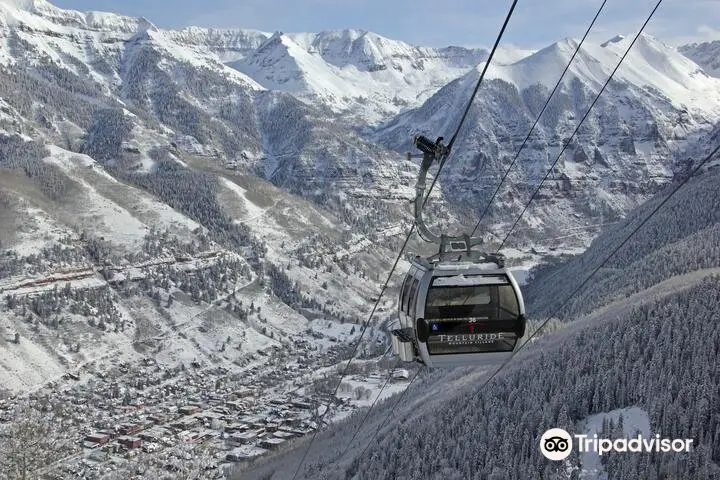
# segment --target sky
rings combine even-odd
[[[472,47],[488,47],[492,45],[511,4],[510,0],[293,0],[48,0],[58,7],[83,11],[92,10],[110,11],[138,17],[142,16],[161,28],[178,28],[189,26],[256,29],[268,32],[312,32],[349,28],[368,30],[384,36],[417,45],[438,47],[453,45]],[[503,40],[503,44],[526,48],[540,48],[566,37],[581,37],[603,0],[519,0]],[[645,31],[672,45],[720,39],[720,0],[664,0]],[[617,34],[632,35],[638,30],[658,0],[608,0],[590,38],[603,41]]]

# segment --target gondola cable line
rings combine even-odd
[[[492,204],[509,174],[540,121],[551,100],[561,85],[565,76],[586,39],[605,6],[607,0],[604,0],[600,6],[577,46],[555,85],[536,118],[528,133],[524,139],[510,164],[506,169],[500,181],[490,199],[479,217],[475,226],[472,231],[471,236],[475,234],[485,216],[488,212]]]
[[[559,161],[584,122],[618,70],[651,19],[661,4],[663,0],[658,0],[655,6],[638,32],[599,91],[569,138],[565,141],[557,157],[548,170],[519,215],[497,249],[496,253],[502,249],[522,217],[527,211],[543,185]]]
[[[553,96],[561,84],[561,82],[577,54],[602,11],[608,0],[604,0],[598,9],[571,57],[550,94],[532,126],[511,163],[491,199],[486,207],[486,211],[492,203],[502,183],[505,179],[531,135],[534,129],[537,125],[543,113],[549,104]],[[349,450],[350,446],[356,437],[365,420],[363,420],[355,431],[342,456]],[[474,235],[481,222],[485,212],[483,214],[478,221],[471,235]],[[373,403],[366,415],[365,419],[369,416],[370,412],[373,408],[375,403]],[[458,128],[451,142],[452,145],[457,137]],[[463,119],[467,114],[470,103],[463,114]],[[385,384],[378,395],[379,398],[385,388]]]
[[[521,350],[548,324],[550,320],[556,316],[568,303],[590,280],[600,269],[604,267],[607,263],[657,212],[670,198],[712,158],[720,152],[720,145],[719,145],[702,161],[680,182],[674,187],[667,197],[662,200],[641,223],[636,226],[625,238],[590,274],[566,299],[563,303],[550,314],[528,337],[520,346],[512,357],[508,359],[502,364],[478,387],[478,391],[482,391],[517,354]],[[406,389],[400,394],[398,399],[393,405],[382,423],[381,422],[361,453],[357,458],[362,458],[369,447],[384,425],[386,425],[395,409],[401,402],[403,396],[417,376],[418,370]]]
[[[421,210],[424,206],[431,193],[442,170],[451,148],[461,129],[474,98],[482,83],[489,65],[504,34],[506,28],[513,13],[518,0],[514,0],[498,35],[466,108],[449,145],[443,149],[444,156],[440,164],[438,171],[431,184],[427,197],[424,198],[421,204]],[[383,295],[402,256],[412,234],[418,224],[414,223],[409,230],[397,257],[392,267],[373,307],[368,318],[364,324],[359,337],[351,355],[346,364],[334,390],[333,397],[337,395],[340,385],[348,370],[349,366],[357,352],[358,348]],[[317,436],[319,428],[314,431],[314,432],[293,475],[292,480],[296,479]],[[324,417],[330,409],[328,406],[320,417],[321,423]]]
[[[606,258],[565,300],[559,307],[540,324],[524,342],[520,342],[519,346],[501,364],[477,389],[482,390],[514,357],[517,353],[529,343],[548,323],[589,281],[627,242],[666,202],[720,150],[720,144],[699,164],[694,168],[690,174],[673,189],[670,193]],[[659,0],[620,60],[580,123],[582,123],[613,76],[659,7],[663,0]],[[407,389],[402,392],[399,399],[392,406],[384,422],[380,424],[369,440],[358,458],[362,458],[369,446],[397,407]],[[549,171],[555,168],[553,164]],[[527,205],[521,215],[527,210]],[[417,372],[411,382],[417,377]]]

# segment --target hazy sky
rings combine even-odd
[[[59,7],[80,10],[95,10],[112,11],[133,16],[143,16],[161,28],[174,28],[187,26],[251,28],[271,32],[278,30],[289,32],[316,32],[333,29],[354,28],[369,30],[388,37],[419,45],[432,46],[460,45],[465,46],[491,46],[512,1],[483,0],[229,0],[49,0]],[[603,0],[520,0],[502,43],[523,47],[538,48],[565,37],[580,37]],[[720,0],[664,0],[646,31],[671,44],[720,39]],[[598,21],[593,38],[605,40],[619,33],[629,35],[637,31],[657,0],[609,0]]]

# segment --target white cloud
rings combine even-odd
[[[720,30],[711,27],[706,25],[702,25],[696,28],[696,35],[683,35],[669,38],[665,41],[671,45],[678,46],[693,43],[700,43],[718,40],[720,40]]]

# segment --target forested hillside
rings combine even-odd
[[[599,463],[609,479],[716,478],[720,475],[720,400],[717,394],[720,378],[717,357],[720,352],[720,261],[719,172],[714,168],[691,179],[617,254],[561,316],[569,325],[532,342],[495,378],[483,386],[487,371],[468,369],[424,372],[394,410],[395,398],[374,409],[346,457],[340,456],[363,417],[361,413],[337,428],[320,435],[303,468],[303,478],[348,479],[554,479],[599,478],[600,472],[586,470],[588,460],[576,451],[562,463],[545,460],[538,447],[541,434],[549,428],[560,427],[571,433],[584,433],[588,417],[635,406],[648,416],[651,434],[695,440],[690,454],[664,453],[608,454]],[[568,296],[664,197],[663,191],[629,216],[628,220],[600,235],[588,252],[560,267],[541,269],[527,290],[532,320],[542,320],[546,312]],[[283,478],[300,464],[298,454],[292,451],[283,457],[238,474],[238,478]],[[613,439],[621,434],[622,428],[608,426],[605,434]]]
[[[720,265],[720,224],[720,196],[718,189],[717,159],[708,162],[711,174],[702,175],[679,190],[594,276],[592,280],[559,314],[565,319],[588,312],[616,298],[621,298],[644,289],[672,276]],[[614,228],[608,230],[596,238],[584,254],[557,268],[541,268],[525,292],[531,315],[540,316],[555,313],[558,307],[585,278],[607,258],[607,254],[615,249],[649,214],[684,177],[692,167],[706,157],[720,141],[720,125],[703,140],[679,157],[684,159],[686,173],[679,174],[665,190],[634,211]]]
[[[409,264],[401,257],[383,295],[379,293],[396,254],[429,254],[437,249],[413,235],[400,247],[410,225],[419,158],[406,155],[413,134],[450,137],[489,54],[484,49],[419,47],[359,29],[289,34],[246,30],[160,29],[149,20],[110,13],[64,10],[45,0],[0,0],[0,440],[0,479],[39,476],[90,480],[148,475],[178,477],[185,466],[203,478],[222,476],[225,467],[241,464],[240,476],[291,479],[308,437],[322,430],[301,474],[306,478],[523,478],[545,472],[544,478],[640,472],[705,479],[717,474],[717,384],[715,323],[720,263],[720,200],[717,159],[680,191],[559,313],[557,308],[663,197],[652,194],[677,184],[720,139],[720,80],[703,72],[713,59],[706,47],[692,48],[697,63],[658,39],[643,34],[626,58],[631,39],[619,36],[603,44],[567,38],[534,52],[509,49],[493,58],[444,170],[430,170],[438,185],[423,212],[435,230],[458,234],[474,224],[507,167],[514,164],[479,230],[488,245],[497,245],[531,195],[534,200],[505,242],[506,264],[522,275],[543,260],[525,291],[532,328],[553,313],[549,327],[484,389],[487,370],[432,371],[398,363],[389,353],[390,332],[397,318],[396,295]],[[537,435],[550,425],[579,430],[595,415],[617,415],[630,405],[645,415],[654,432],[692,436],[700,447],[688,457],[607,457],[606,464],[576,455],[562,465],[548,464],[537,453]],[[570,67],[531,135],[527,134],[566,64]],[[53,447],[28,463],[19,444]],[[381,405],[365,420],[365,408],[378,398]],[[397,410],[389,396],[407,390]],[[584,255],[576,256],[612,222]]]

